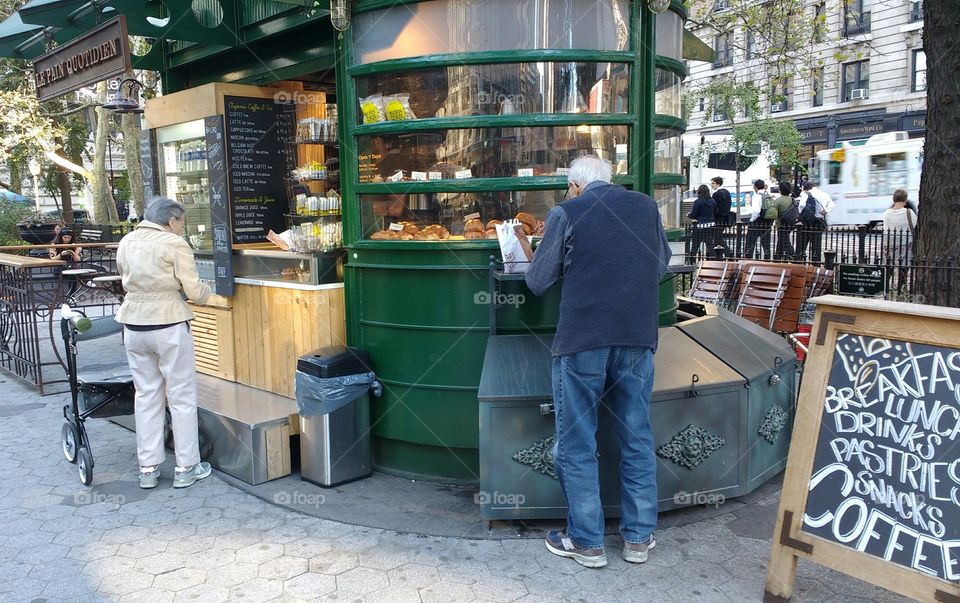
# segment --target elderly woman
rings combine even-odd
[[[155,488],[159,479],[159,465],[165,461],[164,437],[165,401],[170,408],[177,466],[175,472],[173,488],[184,488],[211,474],[210,463],[201,462],[199,455],[196,383],[194,347],[188,323],[195,317],[181,295],[196,303],[205,303],[211,295],[211,289],[199,279],[191,249],[182,236],[185,223],[185,211],[182,205],[170,199],[159,197],[151,200],[138,227],[122,239],[117,250],[117,263],[126,295],[116,317],[124,326],[126,353],[135,386],[135,418],[141,488]]]

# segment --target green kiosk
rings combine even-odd
[[[291,126],[297,169],[260,175],[260,185],[281,191],[293,174],[324,183],[287,187],[288,209],[276,212],[276,230],[299,227],[302,237],[332,234],[342,244],[346,343],[366,350],[386,392],[372,406],[374,467],[394,476],[482,486],[486,491],[528,492],[533,509],[482,508],[487,517],[549,516],[563,505],[550,474],[549,356],[543,344],[556,328],[558,290],[535,299],[518,278],[497,277],[496,221],[520,219],[533,231],[566,192],[566,169],[579,155],[598,155],[613,163],[616,183],[655,196],[665,227],[679,233],[682,131],[680,84],[686,73],[683,59],[708,60],[712,51],[682,29],[687,12],[679,0],[183,0],[106,4],[87,0],[33,0],[0,25],[0,55],[33,60],[53,42],[81,36],[114,17],[124,18],[128,34],[154,41],[145,54],[132,57],[133,68],[160,71],[164,95],[156,100],[170,124],[199,101],[204,85],[249,87],[236,94],[278,116],[275,124],[255,123],[265,132]],[[660,459],[677,479],[660,489],[714,490],[731,496],[747,492],[783,468],[792,420],[795,359],[783,341],[709,305],[677,304],[672,274],[660,284],[661,351],[654,419]],[[277,279],[308,277],[296,264],[280,271],[283,258],[258,247],[263,266],[276,264]],[[290,330],[290,316],[258,314],[268,327]],[[525,337],[529,352],[516,355],[518,346],[499,347],[503,337]],[[202,177],[184,192],[195,203],[206,196]],[[145,166],[185,159],[175,149],[169,157],[141,158]],[[166,152],[147,137],[141,141],[142,153]],[[289,375],[262,375],[264,383],[289,381]],[[498,379],[488,379],[484,364],[497,366]],[[339,303],[333,294],[326,306],[334,317]],[[214,103],[201,117],[225,112]],[[304,233],[301,222],[324,223]],[[279,134],[272,154],[284,153]],[[249,323],[245,315],[232,317],[238,326]],[[276,358],[295,352],[280,345]],[[228,153],[226,175],[236,176]],[[697,504],[696,497],[666,505]]]

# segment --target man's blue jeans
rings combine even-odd
[[[603,548],[604,518],[600,497],[596,437],[600,399],[611,409],[621,452],[620,470],[622,515],[620,530],[624,540],[633,543],[645,543],[655,529],[657,516],[656,463],[652,431],[649,419],[649,405],[653,384],[653,352],[647,348],[625,347],[605,347],[553,358],[552,374],[556,419],[557,443],[554,450],[555,467],[568,505],[567,534],[578,547]]]

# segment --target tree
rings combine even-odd
[[[760,3],[753,0],[694,0],[690,6],[690,18],[686,26],[704,36],[716,36],[717,64],[731,63],[735,53],[740,64],[705,84],[688,90],[684,95],[684,108],[691,111],[695,97],[704,99],[707,122],[717,116],[732,134],[726,143],[699,146],[691,155],[691,161],[702,166],[711,152],[723,151],[734,153],[737,159],[737,194],[740,188],[740,172],[747,158],[766,151],[772,164],[801,169],[797,164],[800,148],[798,131],[792,121],[766,117],[766,108],[788,100],[788,90],[805,88],[800,83],[811,82],[815,74],[822,74],[826,60],[844,60],[846,56],[828,48],[828,8],[838,10],[835,4],[812,4],[806,0],[770,0]]]
[[[772,166],[782,165],[791,166],[797,163],[801,147],[800,135],[792,120],[777,120],[761,115],[759,103],[761,92],[753,81],[740,82],[732,78],[723,78],[712,81],[701,90],[711,100],[706,109],[708,121],[716,114],[722,115],[732,134],[726,140],[714,143],[706,142],[695,147],[691,154],[691,163],[700,166],[705,165],[710,155],[717,152],[732,153],[735,159],[736,175],[735,187],[737,200],[740,194],[741,182],[740,175],[760,153],[764,153]],[[748,117],[737,120],[738,113]]]
[[[926,258],[953,258],[954,266],[960,251],[960,179],[956,178],[960,171],[960,54],[956,47],[954,22],[960,13],[960,0],[928,0],[923,3],[924,19],[924,48],[928,64],[927,113],[927,131],[924,147],[924,158],[919,194],[920,200],[915,255]],[[919,269],[916,290],[931,303],[952,303],[947,293],[960,291],[960,270],[951,270],[935,278],[932,271]]]

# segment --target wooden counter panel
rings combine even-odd
[[[234,340],[236,376],[237,382],[290,397],[294,397],[294,377],[297,359],[304,354],[318,348],[335,345],[345,345],[345,331],[343,289],[339,288],[316,291],[307,291],[247,285],[237,285],[233,303]]]
[[[232,381],[235,381],[235,372],[233,320],[230,310],[205,306],[191,305],[196,318],[191,322],[191,333],[193,337],[195,348],[195,358],[196,368],[198,372]]]

